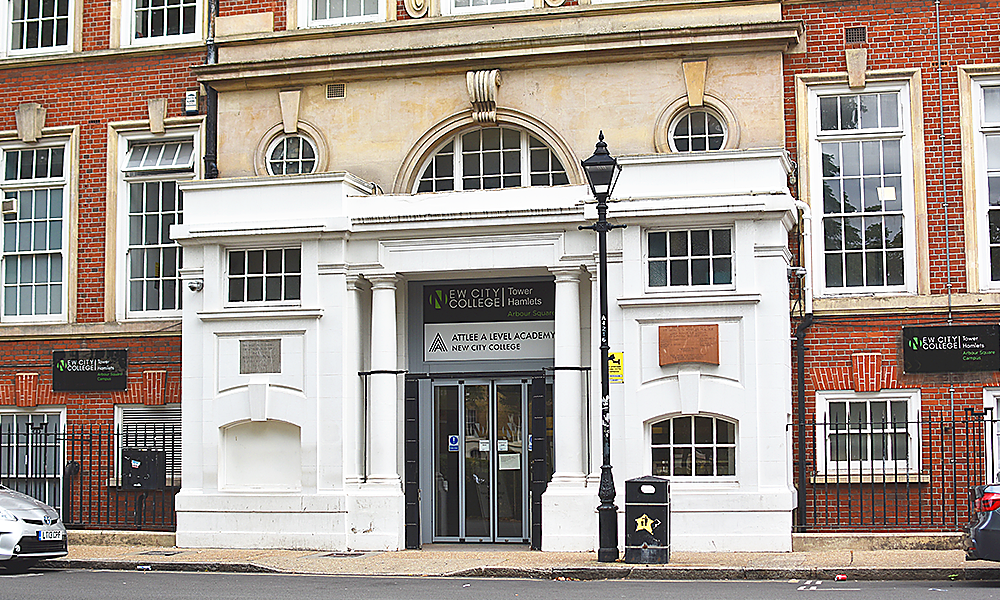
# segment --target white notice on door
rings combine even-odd
[[[500,452],[508,452],[508,440],[504,439],[497,440],[497,450]]]
[[[482,452],[489,452],[490,450],[490,442],[487,438],[487,440],[479,440],[479,451]]]
[[[519,470],[521,465],[520,460],[520,453],[511,453],[507,454],[498,454],[499,462],[499,470]]]

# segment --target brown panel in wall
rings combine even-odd
[[[659,366],[664,366],[687,362],[695,362],[719,365],[719,330],[717,324],[705,325],[659,326]]]

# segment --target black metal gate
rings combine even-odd
[[[990,415],[967,410],[955,415],[946,410],[927,410],[916,420],[887,417],[883,422],[849,418],[810,422],[792,426],[795,444],[806,444],[805,480],[796,483],[806,489],[806,504],[797,509],[796,530],[812,532],[837,531],[959,531],[968,523],[971,513],[969,487],[998,481],[1000,466],[997,443],[1000,423]]]
[[[69,528],[165,531],[174,531],[176,527],[174,496],[181,487],[181,445],[180,426],[175,424],[147,424],[122,427],[95,425],[60,428],[56,422],[5,423],[0,429],[0,484],[38,499],[60,510],[64,522]]]

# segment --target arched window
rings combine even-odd
[[[314,142],[306,136],[299,134],[280,135],[272,141],[267,151],[266,158],[267,167],[269,175],[288,175],[315,172],[317,161],[317,152]]]
[[[736,476],[736,422],[719,417],[705,416],[678,416],[654,423],[651,428],[652,474],[660,476]]]
[[[481,128],[462,132],[451,137],[441,145],[423,167],[415,188],[416,193],[438,191],[496,189],[529,186],[547,186],[568,184],[569,180],[563,166],[553,151],[539,138],[523,130],[511,127],[501,126]]]
[[[669,138],[671,149],[676,152],[691,152],[723,149],[725,145],[727,132],[725,120],[714,112],[703,108],[685,110],[675,116],[670,125]]]

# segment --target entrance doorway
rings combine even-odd
[[[434,437],[434,541],[505,542],[526,542],[529,535],[528,460],[529,440],[527,433],[529,379],[485,379],[447,382],[435,381],[433,385]]]

